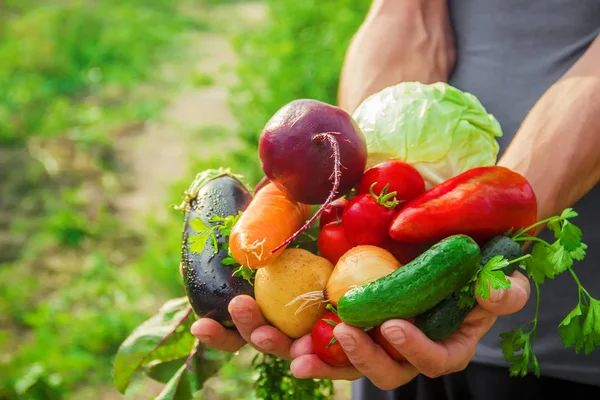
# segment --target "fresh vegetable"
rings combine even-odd
[[[482,249],[482,259],[481,263],[482,269],[494,256],[502,255],[506,260],[511,261],[522,256],[522,247],[519,243],[504,235],[498,235],[485,244],[485,245]],[[518,263],[512,262],[500,270],[507,276],[511,276],[518,266]]]
[[[500,289],[507,289],[511,283],[504,277],[511,274],[523,259],[521,245],[505,235],[498,235],[484,245],[481,251],[482,257],[479,270],[466,285],[468,292],[465,299],[465,288],[460,292],[451,295],[426,312],[416,317],[415,324],[422,331],[432,340],[437,341],[445,339],[457,330],[471,311],[475,308],[476,303],[472,293],[480,294],[484,297],[489,296],[489,288]]]
[[[389,233],[394,240],[406,243],[432,243],[454,234],[467,234],[479,243],[485,243],[495,236],[503,234],[510,230],[517,230],[535,223],[537,216],[537,202],[533,189],[523,176],[507,168],[499,166],[476,167],[438,185],[410,202],[397,213],[390,226]]]
[[[406,361],[406,358],[402,354],[398,352],[395,348],[383,335],[381,331],[381,326],[378,326],[369,330],[368,333],[375,343],[381,347],[392,359],[398,362]],[[412,319],[408,319],[409,322],[414,323],[414,318],[410,318]]]
[[[358,183],[365,169],[367,152],[364,136],[353,118],[341,108],[314,99],[301,99],[290,102],[277,111],[266,124],[259,139],[259,156],[263,172],[278,188],[289,195],[291,199],[306,204],[314,205],[320,204],[319,208],[307,223],[271,252],[275,252],[288,244],[311,225],[331,202],[346,193]]]
[[[228,170],[220,169],[216,170],[207,170],[197,175],[187,192],[184,201],[179,209],[184,212],[184,221],[182,237],[182,268],[185,290],[194,311],[199,317],[212,318],[226,326],[234,326],[227,308],[230,300],[235,296],[241,294],[253,295],[253,286],[241,276],[232,276],[238,268],[229,255],[227,246],[228,236],[240,213],[246,209],[252,199],[251,194],[239,176],[233,174]]]
[[[368,153],[367,168],[388,160],[401,160],[414,166],[424,178],[428,189],[472,168],[494,165],[499,151],[499,146],[496,138],[502,136],[501,126],[493,115],[489,114],[476,97],[443,82],[428,84],[417,82],[404,82],[388,87],[370,96],[358,106],[353,115],[366,139]]]
[[[321,360],[330,365],[340,367],[351,365],[351,363],[342,347],[333,334],[334,327],[341,322],[338,316],[333,312],[329,311],[324,314],[317,322],[314,326],[311,333],[311,339],[313,351]]]
[[[319,234],[317,243],[320,254],[327,259],[333,264],[335,265],[342,256],[354,246],[347,240],[345,230],[341,222],[330,222],[322,228]]]
[[[388,185],[384,186],[383,190],[379,194],[373,193],[373,188],[377,183],[372,183],[369,194],[359,194],[352,198],[343,213],[342,220],[346,235],[350,242],[354,245],[380,245],[386,241],[389,237],[388,228],[396,213],[395,207],[399,204],[395,197],[395,192],[388,192]]]
[[[342,216],[344,210],[348,204],[348,199],[345,197],[340,197],[332,202],[332,203],[323,210],[319,219],[319,226],[321,229],[326,225],[332,222],[341,222]]]
[[[389,185],[388,192],[396,192],[395,196],[399,203],[398,207],[401,207],[409,201],[415,198],[425,192],[425,181],[416,168],[405,162],[397,160],[391,160],[379,163],[366,170],[360,181],[357,192],[359,194],[366,194],[370,193],[372,184],[375,184],[372,189],[375,193],[381,193],[385,186]]]
[[[468,307],[460,307],[457,296],[450,295],[435,306],[424,313],[416,317],[415,324],[428,338],[434,341],[440,341],[448,337],[458,329],[468,315],[474,308],[474,306]]]
[[[294,299],[291,303],[301,303],[300,308],[307,308],[312,307],[316,304],[328,303],[332,306],[337,306],[337,302],[347,291],[361,285],[375,280],[391,273],[402,266],[389,252],[379,247],[368,245],[360,245],[354,247],[348,251],[339,259],[327,281],[326,287],[322,290],[303,292]]]
[[[334,266],[326,259],[301,248],[287,248],[273,262],[266,266],[257,270],[254,283],[255,287],[255,297],[263,315],[273,325],[291,338],[298,338],[310,332],[317,321],[327,311],[325,302],[309,307],[304,307],[294,301],[298,296],[307,292],[323,291],[332,272]]]
[[[337,306],[338,300],[349,290],[355,287],[368,283],[392,273],[402,266],[389,252],[379,247],[368,245],[359,245],[351,249],[342,256],[337,263],[329,279],[324,293],[325,297],[333,306]]]
[[[273,262],[283,251],[285,247],[273,252],[272,250],[297,230],[308,217],[310,210],[309,206],[298,202],[292,199],[272,183],[268,183],[257,192],[245,211],[233,228],[229,240],[229,245],[233,258],[241,265],[254,269],[261,268]]]
[[[350,290],[338,300],[338,314],[342,321],[351,325],[365,328],[377,326],[392,318],[412,318],[428,310],[464,285],[477,271],[481,257],[480,247],[468,235],[454,235],[440,241],[411,262],[388,275]]]

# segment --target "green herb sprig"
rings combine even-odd
[[[203,252],[208,242],[213,249],[213,255],[218,253],[219,247],[227,251],[228,255],[220,262],[224,265],[229,266],[235,269],[232,275],[237,277],[241,277],[246,280],[252,285],[254,281],[255,270],[241,265],[235,260],[231,253],[227,239],[220,245],[217,239],[220,237],[226,238],[230,236],[233,228],[242,214],[241,210],[238,214],[221,217],[216,215],[211,217],[208,221],[214,225],[209,226],[199,217],[189,222],[190,226],[196,231],[197,235],[189,235],[188,242],[190,251],[198,253]]]
[[[510,282],[500,270],[510,263],[519,262],[519,266],[534,283],[536,303],[535,313],[532,320],[514,330],[502,333],[501,347],[505,359],[511,363],[510,372],[511,376],[526,376],[530,370],[539,378],[540,374],[539,364],[534,352],[540,301],[540,286],[548,279],[553,279],[558,275],[568,271],[577,285],[578,302],[574,309],[558,324],[558,333],[565,348],[574,347],[576,354],[583,350],[587,356],[600,346],[600,301],[592,296],[583,286],[573,268],[574,261],[580,261],[585,258],[587,246],[582,240],[582,230],[571,221],[579,214],[571,208],[567,208],[559,215],[548,218],[516,232],[506,234],[513,240],[522,244],[534,243],[531,253],[510,261],[501,256],[493,257],[459,292],[459,303],[463,306],[472,306],[475,302],[473,295],[488,299],[491,289],[509,289]],[[545,224],[553,232],[555,240],[551,243],[528,233]]]

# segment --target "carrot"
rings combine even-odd
[[[256,269],[266,266],[275,260],[287,246],[280,246],[283,242],[297,231],[309,216],[310,205],[297,202],[272,183],[268,183],[258,191],[231,231],[229,245],[232,256],[237,262],[244,266]],[[277,246],[281,247],[277,251],[273,252]]]

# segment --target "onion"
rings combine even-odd
[[[388,251],[382,248],[370,245],[360,245],[354,247],[345,253],[338,261],[329,279],[325,290],[324,295],[333,306],[337,307],[338,300],[349,290],[355,287],[371,282],[389,274],[403,265]]]
[[[307,308],[322,303],[329,303],[336,308],[338,300],[349,290],[357,286],[371,282],[389,274],[403,265],[393,256],[391,252],[379,247],[371,245],[358,245],[347,251],[338,261],[327,282],[325,289],[321,291],[313,291],[304,293],[296,297],[285,306],[291,306],[300,301],[302,303],[298,308],[296,312],[298,313]]]

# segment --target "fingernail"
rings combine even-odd
[[[493,303],[500,301],[504,294],[504,290],[491,290],[490,292],[489,301]]]
[[[246,307],[233,307],[232,310],[233,315],[236,320],[243,323],[248,322],[251,318],[252,314],[250,309]]]
[[[202,335],[204,336],[197,336],[197,339],[201,342],[205,344],[209,344],[211,341],[212,340],[210,336]]]
[[[344,350],[349,351],[351,351],[355,349],[356,345],[354,338],[348,335],[339,335],[341,336],[336,336],[336,338],[344,349]]]
[[[388,340],[388,341],[394,344],[400,344],[404,342],[406,337],[404,332],[402,328],[398,327],[390,327],[388,328],[383,330],[384,337],[385,336]]]
[[[269,351],[273,349],[274,347],[274,346],[273,342],[269,339],[266,339],[259,342],[255,343],[257,346],[266,351]]]

